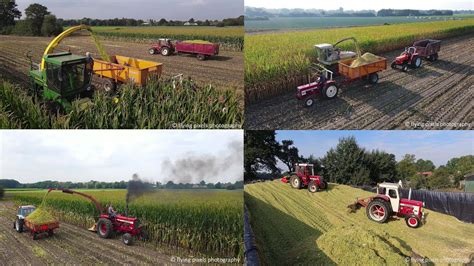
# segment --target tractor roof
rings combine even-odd
[[[20,206],[21,209],[25,209],[34,208],[36,207],[32,205],[23,205],[25,206]]]
[[[77,63],[81,62],[86,61],[87,58],[85,56],[75,55],[68,52],[63,52],[61,53],[57,53],[49,54],[45,56],[45,61],[56,65],[60,65],[73,63]]]
[[[301,163],[296,163],[297,166],[304,166],[302,167],[307,166],[315,166],[313,164]]]
[[[398,188],[400,186],[399,183],[395,183],[383,182],[385,183],[381,183],[377,186],[381,187],[396,188]]]
[[[321,44],[314,45],[316,46],[314,47],[321,49],[325,49],[332,48],[333,46],[333,45],[325,43]]]

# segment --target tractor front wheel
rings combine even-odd
[[[318,186],[314,180],[310,181],[308,185],[308,189],[311,193],[315,193],[319,191],[319,187]]]
[[[338,87],[334,84],[329,84],[331,85],[326,85],[323,90],[323,95],[328,99],[335,99],[333,98],[337,97],[338,91]]]
[[[407,72],[408,70],[408,65],[407,64],[403,64],[402,66],[402,70],[403,72]]]
[[[122,240],[124,244],[128,246],[131,245],[132,245],[133,241],[133,238],[131,234],[130,233],[126,233],[122,235]]]
[[[97,224],[97,231],[98,235],[102,238],[108,238],[111,236],[112,232],[112,222],[109,220],[104,218],[100,218]]]
[[[387,221],[387,220],[390,215],[390,208],[388,207],[388,203],[384,201],[379,199],[375,199],[370,202],[367,207],[366,212],[368,218],[374,221],[379,223],[383,223]]]
[[[153,48],[150,48],[148,52],[149,52],[150,55],[154,55],[156,52],[157,51]]]
[[[416,216],[415,215],[411,215],[405,218],[407,226],[409,226],[411,228],[415,228],[419,227],[420,223],[420,219]]]
[[[290,183],[292,187],[296,189],[300,189],[301,187],[301,179],[297,176],[292,176],[290,179]]]
[[[314,103],[315,100],[314,97],[310,96],[311,97],[306,98],[303,103],[303,106],[306,107],[311,107]]]

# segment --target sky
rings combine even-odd
[[[281,0],[245,0],[245,6],[271,8],[287,8],[292,9],[296,8],[309,9],[317,9],[334,10],[340,7],[346,10],[376,10],[392,8],[393,9],[419,9],[423,10],[430,9],[448,9],[452,10],[467,9],[474,9],[474,1],[470,0],[456,0],[452,1],[448,0],[437,0],[423,1],[401,0],[380,1],[368,0],[359,0],[355,1],[351,0],[333,0],[329,2],[325,1],[291,0],[293,1]]]
[[[93,180],[106,182],[129,180],[135,172],[143,179],[154,182],[159,181],[163,183],[168,181],[174,170],[177,174],[172,178],[175,183],[190,181],[195,184],[203,179],[207,182],[235,182],[243,179],[243,132],[239,130],[160,130],[156,131],[128,130],[113,131],[105,130],[62,131],[14,130],[12,131],[0,131],[0,179],[15,179],[22,183],[30,183],[47,180],[82,182]]]
[[[101,19],[114,18],[157,19],[164,18],[168,20],[187,20],[191,18],[200,20],[211,19],[219,19],[237,17],[243,14],[243,0],[76,0],[72,1],[62,0],[16,0],[19,9],[23,14],[26,7],[33,3],[38,3],[47,7],[49,11],[59,18],[70,19],[79,19],[84,17]]]
[[[445,165],[449,159],[466,155],[474,155],[474,131],[433,131],[429,130],[419,131],[377,131],[367,130],[365,131],[277,131],[276,137],[278,141],[289,139],[294,141],[294,145],[299,149],[300,153],[306,157],[312,154],[317,157],[323,157],[329,149],[336,146],[340,138],[345,137],[354,136],[360,146],[368,150],[373,150],[378,149],[395,155],[397,161],[401,160],[405,154],[413,154],[418,158],[431,160],[436,166]],[[278,165],[284,169],[283,164]]]

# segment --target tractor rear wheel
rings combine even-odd
[[[15,228],[18,233],[22,233],[23,231],[24,221],[17,218],[15,222]]]
[[[153,48],[150,48],[148,52],[149,52],[150,55],[154,55],[156,52],[157,51]]]
[[[110,79],[106,79],[103,84],[103,87],[106,92],[111,93],[115,92],[116,88],[117,88],[117,84],[114,80]]]
[[[112,232],[112,222],[109,220],[104,218],[100,218],[97,224],[97,231],[98,235],[102,238],[108,238],[111,236]]]
[[[306,98],[303,103],[303,106],[306,107],[311,107],[314,103],[314,99],[315,101],[314,97],[310,96],[311,97]]]
[[[378,82],[379,78],[378,74],[377,73],[373,73],[369,75],[369,83],[372,84],[376,84]]]
[[[133,238],[131,234],[130,233],[126,233],[122,235],[122,240],[124,244],[128,246],[128,245],[132,245],[133,241]]]
[[[308,189],[311,193],[315,193],[319,191],[319,187],[318,186],[314,180],[310,181],[308,185]]]
[[[407,226],[412,227],[410,228],[415,228],[419,227],[420,223],[420,219],[415,215],[413,215],[413,214],[409,216],[405,218],[405,219]]]
[[[414,57],[412,60],[411,64],[412,68],[416,68],[414,69],[421,67],[422,63],[422,61],[421,57],[415,56]]]
[[[334,84],[325,85],[325,86],[323,90],[323,94],[325,98],[330,99],[335,99],[333,98],[337,97],[338,91],[338,87]]]
[[[170,54],[170,49],[167,47],[163,47],[161,50],[161,55],[165,56],[169,56]]]
[[[291,176],[290,181],[291,186],[296,189],[300,189],[301,187],[301,179],[297,176]]]
[[[370,202],[367,207],[366,212],[368,218],[374,221],[379,223],[383,223],[387,221],[387,220],[390,215],[390,208],[388,207],[388,203],[380,199],[375,199]]]

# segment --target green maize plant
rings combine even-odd
[[[125,85],[120,88],[116,96],[112,97],[102,91],[97,91],[90,103],[85,105],[74,103],[71,111],[63,115],[52,115],[34,99],[29,96],[16,86],[3,82],[0,88],[0,121],[9,121],[0,123],[1,128],[46,128],[69,129],[88,128],[111,129],[122,128],[139,129],[172,128],[177,124],[197,124],[218,125],[223,124],[241,126],[243,118],[242,101],[235,91],[229,90],[219,90],[211,86],[198,87],[186,80],[181,85],[173,86],[172,81],[155,78],[150,80],[145,87],[139,87],[132,85]]]
[[[354,37],[358,40],[362,53],[367,52],[375,54],[394,50],[412,45],[414,41],[426,38],[440,39],[474,32],[474,19],[466,19],[450,21],[426,22],[390,25],[363,27],[340,28],[334,29],[319,29],[311,31],[248,35],[244,37],[246,46],[245,55],[245,97],[246,103],[253,103],[263,99],[294,90],[294,88],[307,80],[310,65],[316,61],[317,55],[313,45],[320,43],[334,43],[341,39],[348,37]],[[344,49],[355,50],[351,43],[345,43],[340,47]]]
[[[174,248],[182,248],[205,254],[238,257],[243,257],[243,202],[242,191],[204,190],[157,190],[149,193],[137,199],[130,204],[128,215],[139,218],[151,242],[157,245],[162,245]],[[42,200],[47,190],[36,190],[34,191],[12,191],[15,200],[20,204],[33,204],[38,206],[43,203],[50,210],[61,220],[86,228],[91,227],[99,213],[91,202],[81,197],[62,193],[51,193]],[[93,196],[104,206],[110,202],[119,213],[123,213],[126,207],[125,198],[126,190],[79,190]]]

